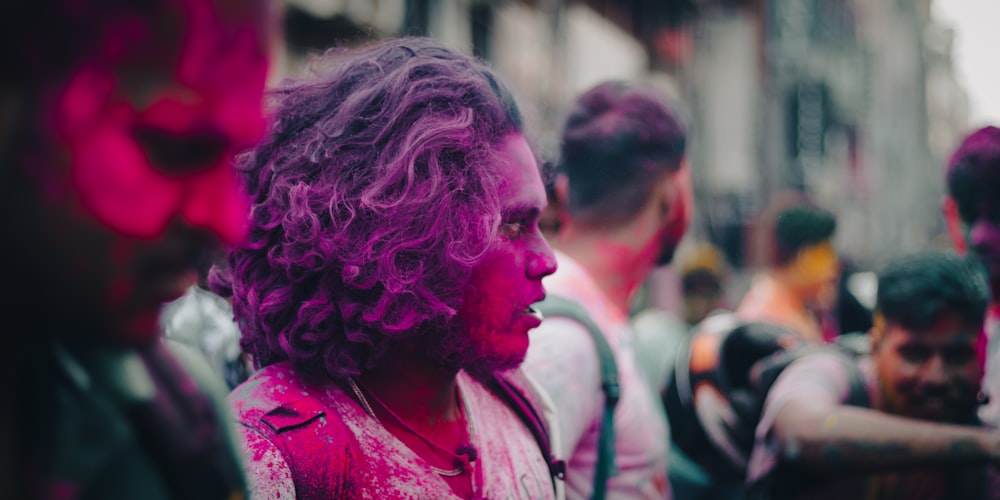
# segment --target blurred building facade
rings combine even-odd
[[[928,0],[286,0],[287,71],[295,71],[307,52],[404,34],[429,35],[486,60],[512,84],[526,110],[530,132],[543,156],[554,160],[561,123],[571,99],[593,84],[610,78],[653,82],[678,100],[692,129],[691,162],[698,206],[692,238],[716,243],[738,269],[750,270],[762,264],[768,251],[760,230],[761,213],[787,192],[803,194],[839,215],[838,248],[861,268],[870,267],[891,254],[930,246],[944,229],[938,209],[943,191],[943,161],[968,124],[968,102],[954,75],[950,56],[952,32],[932,19]]]

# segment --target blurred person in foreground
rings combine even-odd
[[[788,498],[957,499],[1000,498],[994,467],[1000,463],[1000,433],[981,427],[976,414],[981,371],[975,349],[989,295],[987,282],[977,262],[950,254],[928,253],[895,259],[880,273],[874,324],[870,332],[872,355],[853,358],[828,351],[802,357],[783,370],[768,393],[747,474],[753,498],[784,499]]]
[[[797,203],[777,211],[773,229],[773,252],[771,264],[761,273],[754,277],[749,289],[736,309],[737,316],[746,321],[759,321],[777,324],[797,332],[806,340],[817,344],[824,342],[823,329],[814,310],[830,294],[834,292],[839,274],[838,259],[832,242],[836,229],[836,218],[826,210],[804,203]]]
[[[179,348],[172,352],[160,339],[157,317],[162,303],[179,297],[194,280],[198,255],[219,242],[235,244],[245,235],[247,202],[241,195],[230,162],[234,153],[256,142],[265,127],[260,107],[272,37],[272,7],[265,1],[164,0],[139,2],[105,0],[55,1],[4,1],[0,13],[0,186],[0,202],[8,235],[0,251],[6,293],[2,306],[8,357],[0,366],[0,497],[59,499],[230,499],[243,497],[248,490],[220,400],[225,391],[197,355]]]
[[[558,493],[545,449],[516,405],[496,385],[508,381],[532,404],[541,404],[518,369],[528,348],[528,332],[542,321],[530,306],[545,295],[541,279],[555,271],[556,261],[537,224],[547,202],[537,163],[524,135],[519,110],[507,88],[483,63],[426,39],[404,38],[349,52],[335,52],[336,68],[286,82],[274,91],[275,126],[265,140],[237,164],[253,201],[249,241],[228,256],[229,276],[217,273],[213,288],[229,296],[244,336],[242,346],[261,368],[229,396],[242,428],[255,496],[262,498],[554,498]]]
[[[620,498],[670,498],[666,461],[668,445],[665,419],[655,394],[643,378],[636,361],[634,333],[629,322],[630,304],[634,295],[654,267],[668,264],[688,225],[691,213],[692,195],[689,172],[684,159],[686,136],[679,120],[662,95],[652,87],[611,82],[590,89],[576,100],[563,128],[557,194],[564,211],[557,239],[559,271],[545,281],[550,292],[579,305],[599,328],[617,367],[617,384],[602,389],[602,367],[608,366],[589,331],[579,319],[549,316],[533,334],[525,369],[541,383],[554,401],[560,417],[561,455],[568,458],[567,498],[578,499],[595,497]],[[601,429],[608,399],[618,397],[613,414],[613,471],[602,470]]]
[[[954,244],[959,253],[967,253],[981,262],[988,272],[992,299],[985,322],[985,334],[980,350],[985,366],[983,388],[987,401],[979,414],[984,421],[995,427],[1000,426],[1000,127],[986,126],[966,136],[953,153],[948,163],[946,172],[947,194],[943,202],[943,212]]]

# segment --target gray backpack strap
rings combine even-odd
[[[620,397],[620,389],[617,365],[612,350],[600,328],[581,305],[567,298],[549,293],[545,300],[532,306],[546,317],[563,317],[571,319],[584,326],[592,338],[598,357],[601,380],[601,387],[605,397],[604,409],[599,434],[598,454],[594,477],[593,499],[602,500],[606,497],[606,481],[618,472],[614,461],[615,452],[614,411]]]

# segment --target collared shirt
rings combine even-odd
[[[330,382],[317,387],[306,383],[286,362],[264,367],[232,393],[229,399],[242,429],[253,499],[289,498],[385,498],[452,499],[457,497],[444,479],[432,471],[428,463],[387,430],[338,385]],[[472,443],[479,457],[473,462],[474,487],[476,498],[554,499],[555,495],[549,470],[534,438],[518,416],[488,389],[464,372],[459,372],[457,382],[467,413]],[[297,404],[307,392],[310,412],[296,411]],[[296,433],[310,425],[323,426],[318,440],[312,432]],[[296,491],[296,484],[311,487],[311,492]],[[316,464],[314,457],[332,459]]]

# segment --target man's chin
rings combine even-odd
[[[514,353],[500,354],[470,360],[463,364],[462,368],[476,378],[485,379],[493,376],[494,374],[509,371],[520,367],[526,356],[526,351],[519,354]]]
[[[925,421],[940,423],[955,424],[968,424],[969,420],[973,418],[975,414],[974,408],[968,412],[963,416],[961,410],[956,406],[944,406],[934,405],[922,406],[911,408],[904,416]]]

